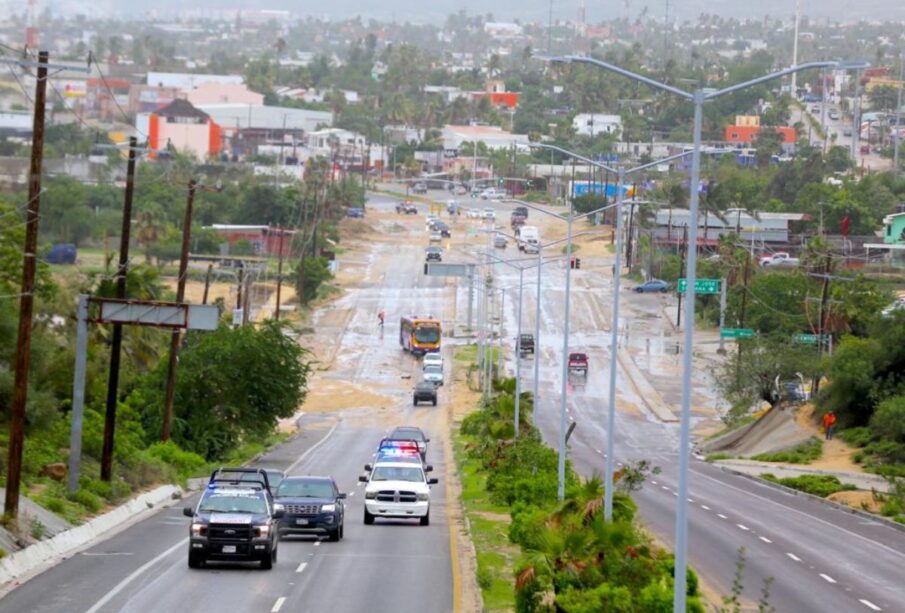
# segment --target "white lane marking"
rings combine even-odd
[[[130,552],[102,552],[96,553],[88,552],[84,552],[80,554],[83,556],[97,556],[101,557],[106,556],[130,556],[134,554]]]
[[[809,521],[815,521],[831,528],[837,532],[843,532],[867,543],[873,546],[877,546],[898,557],[905,558],[905,553],[872,539],[846,529],[843,527],[797,509],[793,507],[735,486],[710,476],[700,470],[692,469],[699,476],[709,480],[723,487],[731,489],[744,495],[753,497],[782,509],[783,511],[795,513],[805,518]]]
[[[286,600],[286,597],[279,597],[276,601],[271,610],[271,613],[278,613],[282,607]]]
[[[749,531],[749,528],[742,524],[737,524],[737,527],[744,531]]]
[[[725,520],[726,518],[727,520],[727,516],[724,515],[720,513],[717,513],[718,517]]]
[[[350,497],[354,496],[355,494],[354,490],[353,492],[349,492],[347,496]]]
[[[307,565],[307,562],[301,562],[299,566],[297,567],[296,572],[297,573],[302,573],[305,569]]]
[[[838,583],[837,582],[837,581],[828,575],[820,572],[819,576],[828,582],[832,584]]]
[[[762,536],[760,536],[759,539],[766,543],[771,544],[772,542],[769,538]]]
[[[654,485],[658,485],[657,481],[652,480],[651,483]]]
[[[319,540],[315,542],[314,545],[316,547],[320,546],[321,542],[320,540]]]
[[[102,598],[89,609],[85,613],[96,613],[133,581],[144,573],[153,566],[180,548],[184,548],[190,539],[184,538],[168,549],[146,563],[134,571],[115,586]]]
[[[668,487],[664,485],[665,486],[661,486],[661,490],[662,489],[666,491],[670,490],[669,489]]]
[[[881,611],[882,609],[870,601],[865,599],[859,599],[859,601],[867,607],[875,611]]]
[[[710,511],[711,509],[707,505],[703,505],[702,503],[701,507],[703,510]]]
[[[676,492],[672,492],[672,493],[674,497],[678,497],[678,493]]]
[[[342,421],[343,420],[338,420],[334,425],[320,440],[307,450],[294,462],[284,471],[288,474],[291,473],[294,469],[312,453],[322,445],[333,433]]]
[[[693,504],[694,502],[695,501],[691,498],[687,498],[688,502]]]
[[[801,559],[794,554],[792,553],[786,553],[787,556],[791,559],[796,562],[801,562]]]

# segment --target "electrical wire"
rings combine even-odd
[[[122,115],[125,123],[131,126],[143,137],[146,142],[150,138],[132,122],[130,120],[128,115],[119,103],[97,61],[92,62],[95,57],[93,51],[89,51],[88,63],[90,68],[92,64],[97,68],[97,71],[103,84],[115,105]]]

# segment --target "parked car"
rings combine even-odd
[[[494,248],[501,248],[505,249],[508,243],[507,239],[504,235],[500,234],[496,234],[494,238]]]
[[[773,267],[794,266],[798,266],[800,262],[798,258],[791,257],[789,253],[785,252],[777,252],[769,256],[762,257],[760,262],[763,267]]]
[[[46,261],[51,264],[76,264],[77,249],[74,244],[54,244],[46,258]]]
[[[834,120],[839,120],[840,118],[840,114],[837,110],[833,109],[829,110],[828,115],[829,119]]]
[[[574,352],[569,354],[568,361],[568,370],[571,372],[579,372],[586,375],[588,370],[588,366],[589,362],[587,354],[582,352]]]
[[[480,194],[480,198],[486,200],[493,200],[502,199],[507,197],[507,193],[505,190],[491,187],[483,190]]]
[[[347,209],[346,215],[350,218],[362,218],[365,216],[365,212],[363,208],[354,207]]]
[[[483,209],[483,215],[482,215],[485,220],[495,220],[496,214],[494,208],[487,208]]]
[[[416,406],[421,402],[431,402],[433,406],[437,406],[437,386],[430,382],[425,381],[421,381],[415,384],[413,392],[413,405]]]
[[[278,523],[278,534],[280,538],[294,534],[305,534],[326,535],[330,541],[340,541],[344,535],[344,502],[346,494],[340,492],[332,477],[304,476],[291,476],[283,479],[275,494],[275,501],[283,506],[284,512]]]
[[[426,183],[421,182],[417,182],[412,185],[412,189],[413,193],[420,194],[426,194],[428,190]]]
[[[662,280],[652,279],[632,288],[637,293],[648,293],[655,292],[666,293],[669,288],[669,284]]]
[[[521,334],[516,340],[516,350],[521,356],[529,353],[534,354],[535,352],[535,340],[533,334]]]

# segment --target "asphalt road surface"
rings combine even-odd
[[[781,491],[748,478],[733,475],[696,458],[692,458],[689,497],[689,559],[715,593],[729,595],[740,548],[745,549],[744,596],[749,605],[758,601],[766,579],[770,579],[770,603],[780,612],[875,611],[905,611],[905,583],[902,569],[905,562],[905,533],[883,523]],[[606,417],[610,355],[611,258],[582,259],[582,270],[573,271],[572,288],[571,349],[590,352],[589,376],[570,376],[567,408],[569,420],[578,422],[570,441],[569,457],[581,474],[603,473],[605,465]],[[617,461],[648,459],[663,469],[635,494],[644,524],[669,546],[674,542],[677,477],[678,424],[659,422],[650,411],[624,408],[640,406],[640,394],[620,369],[617,381]],[[541,359],[538,420],[543,436],[555,449],[559,435],[565,269],[563,265],[546,271],[542,278],[541,333],[537,359]],[[643,345],[647,338],[661,355],[672,350],[679,338],[662,315],[664,296],[624,291],[620,331],[623,341]],[[658,373],[669,389],[659,389],[677,410],[680,370],[676,365]],[[695,404],[713,395],[705,363],[695,368]],[[516,291],[510,292],[506,302],[504,333],[511,347],[516,331]],[[536,306],[533,287],[527,292],[523,309],[523,330],[533,331]],[[497,265],[494,280],[503,286],[518,285],[517,271]],[[532,389],[533,365],[530,357],[522,363],[523,389]]]
[[[255,611],[380,612],[445,613],[453,609],[453,579],[444,477],[447,464],[442,445],[445,421],[442,411],[428,405],[411,406],[412,377],[418,373],[418,362],[398,347],[398,317],[413,312],[431,312],[440,317],[452,317],[455,289],[443,279],[424,277],[422,267],[426,241],[422,215],[409,220],[401,242],[373,245],[362,290],[351,290],[335,307],[351,310],[351,317],[340,336],[336,365],[326,376],[378,392],[390,401],[383,407],[365,406],[338,414],[308,414],[301,416],[301,434],[265,455],[257,465],[290,470],[290,474],[333,475],[342,491],[348,492],[344,539],[337,543],[294,537],[280,541],[277,563],[271,571],[260,570],[256,564],[212,564],[198,571],[187,568],[189,519],[182,515],[182,505],[195,503],[195,497],[160,511],[111,538],[68,559],[19,586],[0,600],[0,613],[189,611],[193,612]],[[432,488],[430,527],[419,526],[417,521],[378,520],[374,526],[363,525],[363,485],[357,481],[365,463],[371,461],[378,441],[390,427],[411,423],[424,427],[432,438],[427,457],[441,483]],[[388,314],[384,331],[377,329],[376,314],[381,309]],[[369,205],[389,209],[394,202],[379,198]],[[446,394],[441,392],[441,409]]]

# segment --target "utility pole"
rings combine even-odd
[[[171,334],[171,339],[168,366],[161,440],[165,441],[170,440],[172,416],[176,378],[176,368],[181,337],[181,330],[174,330]],[[182,239],[180,263],[177,282],[177,290],[176,303],[183,303],[185,291],[193,209],[193,203],[197,186],[197,182],[192,178],[188,184],[188,191]]]
[[[118,389],[123,329],[122,323],[114,323],[112,332],[110,364],[109,369],[104,432],[101,465],[101,480],[110,481],[112,477],[112,461],[114,446],[115,423],[118,400]],[[130,136],[129,145],[121,234],[119,260],[116,276],[116,298],[121,300],[126,298],[127,279],[130,243],[132,208],[137,149],[137,139]]]
[[[206,305],[208,301],[209,289],[211,280],[213,264],[209,264],[208,267],[205,278],[205,282],[202,300],[202,304]]]
[[[799,30],[801,10],[800,5],[800,0],[796,0],[796,10],[794,24],[793,55],[792,62],[792,67],[797,66],[798,62],[798,50]],[[797,98],[797,73],[793,72],[791,76],[791,94],[793,98]]]
[[[899,174],[899,152],[901,145],[900,125],[903,90],[903,82],[905,82],[905,52],[900,52],[900,59],[899,84],[897,96],[896,116],[894,138],[893,171],[894,177],[898,178]]]
[[[824,267],[824,276],[822,288],[819,315],[819,325],[817,341],[818,353],[821,357],[823,354],[823,345],[828,313],[827,307],[831,265],[831,254],[827,252]],[[819,384],[821,376],[819,370],[814,379],[812,387],[812,398],[816,396],[819,391]]]
[[[14,520],[18,518],[19,500],[27,392],[34,299],[37,241],[38,236],[46,97],[48,52],[40,51],[38,58],[32,145],[29,179],[28,201],[26,217],[26,238],[24,247],[23,268],[18,326],[18,336],[15,366],[15,382],[10,416],[8,465],[5,498],[5,515]]]
[[[284,231],[281,227],[279,230],[280,233],[278,246],[279,254],[277,279],[276,300],[274,319],[279,321],[280,315],[281,294],[283,262],[284,258],[283,251]]]

